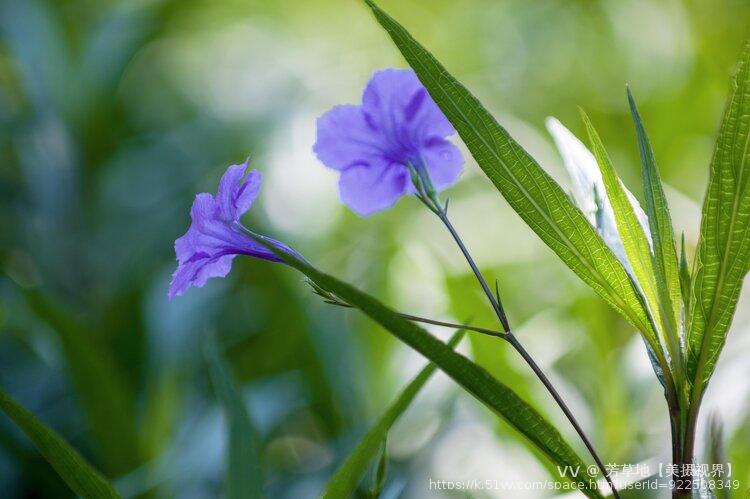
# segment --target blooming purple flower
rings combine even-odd
[[[222,177],[215,197],[209,193],[201,193],[196,196],[191,209],[192,222],[187,232],[175,241],[175,251],[178,262],[178,267],[173,275],[168,294],[170,300],[182,294],[191,286],[200,287],[211,277],[225,277],[231,269],[232,261],[236,255],[245,255],[275,262],[282,261],[273,252],[249,236],[246,229],[240,224],[239,219],[250,207],[258,195],[263,177],[255,168],[245,176],[247,161],[243,164],[233,165],[228,168]],[[264,237],[265,240],[295,256],[300,256],[280,242]]]
[[[441,190],[453,184],[461,173],[463,161],[460,151],[445,138],[455,133],[454,129],[424,88],[412,70],[385,69],[374,73],[363,92],[361,105],[340,105],[333,108],[317,120],[317,140],[313,149],[319,159],[328,167],[341,172],[339,186],[341,200],[359,215],[367,215],[390,207],[403,195],[415,193],[408,165],[418,168],[425,168],[435,188]]]

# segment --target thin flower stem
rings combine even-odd
[[[485,293],[506,333],[503,337],[519,353],[548,391],[578,434],[604,476],[611,489],[614,499],[620,499],[619,494],[611,477],[606,467],[594,448],[591,442],[569,408],[551,382],[534,360],[521,344],[512,332],[504,310],[499,300],[494,296],[459,235],[450,221],[445,210],[441,208],[436,213],[451,234],[464,256]],[[435,210],[428,205],[431,210]]]
[[[401,313],[396,313],[401,317],[411,321],[424,323],[444,327],[456,329],[463,329],[468,331],[472,331],[491,336],[502,338],[506,338],[506,333],[490,329],[463,324],[459,324],[447,322]]]
[[[461,238],[450,221],[445,211],[441,210],[438,215],[441,220],[449,231],[468,263],[480,284],[485,294],[489,300],[505,332],[510,334],[510,327],[504,311],[499,301],[495,297],[489,287],[464,244]]]
[[[499,331],[466,324],[461,324],[437,320],[399,312],[394,312],[399,316],[410,321],[434,325],[454,329],[461,329],[475,332],[490,336],[505,338],[506,333]],[[352,306],[339,298],[331,295],[326,295],[322,297],[326,303],[346,308],[352,308]]]

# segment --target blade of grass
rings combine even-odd
[[[48,462],[75,493],[85,498],[97,499],[120,498],[111,484],[82,457],[62,438],[4,392],[0,389],[0,408],[29,438]]]
[[[226,495],[228,499],[258,499],[263,497],[263,480],[260,459],[260,443],[257,433],[247,412],[244,401],[239,393],[234,379],[219,350],[215,336],[207,333],[204,348],[205,355],[214,389],[222,407],[228,429],[227,436],[227,456]]]
[[[323,494],[324,499],[329,499],[349,497],[353,494],[368,465],[381,448],[384,440],[393,424],[408,407],[435,371],[437,367],[434,363],[430,363],[415,377],[399,395],[393,404],[389,406],[380,418],[361,439],[354,450],[347,458],[329,481]],[[449,348],[455,348],[464,336],[465,331],[457,331],[448,342]]]

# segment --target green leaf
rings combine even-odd
[[[31,440],[39,451],[61,477],[76,494],[88,499],[120,498],[111,484],[82,457],[62,438],[4,392],[0,389],[0,408]]]
[[[691,276],[687,260],[687,256],[684,231],[681,236],[681,248],[679,268],[680,276],[680,283],[685,311],[685,316],[689,317],[690,290],[691,288]]]
[[[343,498],[350,497],[354,492],[368,465],[380,449],[391,427],[400,416],[409,406],[419,392],[435,371],[437,366],[431,362],[415,377],[399,395],[395,402],[387,409],[376,423],[365,434],[351,453],[329,481],[323,494],[323,498]],[[454,348],[464,336],[465,331],[459,331],[453,335],[448,344],[450,348]]]
[[[642,174],[646,208],[653,245],[653,261],[659,301],[665,328],[665,334],[669,336],[672,356],[675,361],[679,363],[679,368],[682,373],[682,354],[680,346],[680,326],[682,322],[682,296],[680,274],[674,240],[674,234],[671,216],[652,148],[630,89],[628,87],[627,94],[632,117],[635,125],[642,168]]]
[[[617,228],[626,255],[634,276],[640,287],[643,297],[649,308],[655,324],[661,324],[662,315],[658,291],[649,242],[637,217],[630,201],[598,134],[586,114],[581,110],[582,117],[588,132],[594,155],[601,171],[606,193],[612,207]],[[651,346],[657,354],[663,349],[657,338],[648,337],[649,340],[657,340]]]
[[[693,380],[694,400],[699,399],[712,373],[733,317],[744,277],[750,264],[750,166],[750,71],[750,40],[745,42],[732,83],[710,168],[709,182],[704,202],[699,241],[694,266],[688,335],[688,373]]]
[[[351,306],[359,309],[401,341],[426,357],[462,387],[523,435],[553,463],[562,469],[567,466],[583,470],[585,465],[557,429],[521,398],[510,388],[494,378],[484,369],[458,353],[417,325],[401,317],[376,299],[333,277],[321,272],[304,261],[278,248],[261,236],[247,230],[248,235],[278,256],[282,261],[301,272],[317,285],[341,298]],[[575,481],[588,497],[601,497],[599,491],[582,476],[566,477],[566,479]]]
[[[129,471],[139,464],[138,432],[136,425],[136,410],[132,387],[127,383],[108,349],[101,344],[101,338],[82,325],[68,312],[40,293],[33,291],[24,291],[27,302],[37,315],[49,325],[59,337],[75,391],[85,412],[87,423],[96,442],[94,448],[104,470],[114,475]]]
[[[226,486],[226,496],[230,499],[254,499],[263,497],[262,490],[263,480],[260,459],[260,444],[257,432],[252,423],[246,409],[245,404],[237,388],[233,377],[220,352],[214,334],[207,334],[204,349],[214,389],[222,406],[228,428],[227,443],[228,448]]]
[[[586,283],[639,330],[646,332],[651,329],[647,313],[633,284],[621,264],[562,189],[508,133],[467,89],[462,85],[422,46],[399,24],[370,0],[365,0],[435,101],[453,125],[478,164],[511,206],[553,251]]]
[[[387,475],[388,459],[387,436],[382,443],[382,450],[375,473],[374,485],[371,491],[371,497],[376,499],[380,497],[384,488]]]

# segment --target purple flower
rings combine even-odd
[[[441,190],[453,184],[461,173],[463,161],[460,151],[444,137],[455,134],[454,129],[424,88],[412,70],[385,69],[374,73],[363,92],[361,105],[338,105],[317,120],[317,140],[313,149],[319,159],[328,167],[341,172],[339,186],[341,200],[359,215],[368,215],[392,206],[401,196],[415,192],[407,165],[426,169],[436,190]]]
[[[246,229],[240,224],[239,219],[249,209],[259,192],[263,176],[255,168],[245,176],[247,161],[243,164],[229,166],[222,177],[215,197],[209,193],[201,193],[196,196],[191,209],[192,222],[187,232],[175,241],[175,251],[179,266],[173,275],[168,294],[170,300],[182,294],[191,286],[200,287],[211,277],[225,277],[231,269],[232,261],[236,255],[245,255],[275,262],[282,261],[273,252],[249,236]],[[299,258],[298,254],[280,242],[264,237],[266,241],[273,243],[277,247]]]

